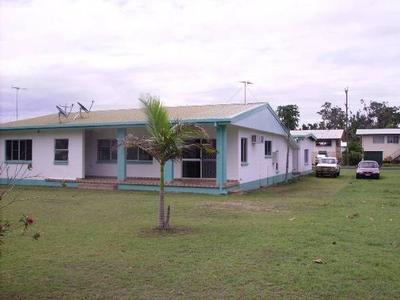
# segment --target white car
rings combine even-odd
[[[325,176],[336,177],[340,175],[340,166],[336,158],[334,157],[323,157],[325,158],[320,158],[316,167],[316,177]]]

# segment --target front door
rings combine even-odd
[[[200,147],[192,147],[184,152],[182,163],[182,178],[216,178],[216,153],[209,153],[204,149]],[[194,140],[188,141],[188,144],[210,144],[214,149],[216,145],[216,139],[211,139],[209,140]]]

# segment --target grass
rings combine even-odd
[[[14,193],[20,201],[4,210],[3,216],[10,220],[18,220],[22,213],[31,214],[38,220],[31,232],[41,231],[41,238],[36,241],[16,230],[7,236],[0,262],[0,299],[66,298],[70,299],[93,298],[171,299],[228,298],[296,298],[394,299],[400,296],[400,171],[384,171],[381,180],[355,180],[353,170],[344,170],[338,179],[305,177],[290,185],[282,185],[242,195],[214,196],[179,194],[167,194],[172,210],[173,232],[166,234],[153,229],[157,221],[157,193],[99,191],[41,188],[17,188]],[[325,263],[319,265],[313,261],[319,258]]]

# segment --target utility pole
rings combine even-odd
[[[244,104],[247,104],[247,87],[249,84],[253,84],[252,82],[248,81],[241,81],[239,82],[244,84]]]
[[[346,141],[346,164],[348,167],[349,163],[349,137],[348,130],[349,132],[348,123],[349,123],[348,116],[348,92],[349,88],[347,87],[343,90],[345,91],[346,101],[345,105],[346,121],[345,127]]]
[[[15,86],[11,86],[13,87],[11,88],[16,90],[16,120],[18,120],[18,105],[19,91],[22,90],[26,90],[26,88]]]

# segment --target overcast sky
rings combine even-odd
[[[267,101],[274,107],[286,104],[298,104],[301,112],[301,122],[317,121],[316,113],[323,102],[329,101],[342,106],[344,102],[344,87],[348,86],[352,110],[359,108],[359,99],[387,101],[392,105],[400,105],[400,1],[345,0],[285,1],[216,1],[138,1],[70,1],[54,0],[32,1],[0,0],[0,122],[15,120],[15,91],[10,87],[16,85],[28,88],[20,94],[20,118],[56,112],[55,105],[79,101],[85,103],[95,100],[95,109],[107,109],[139,107],[138,96],[144,93],[158,94],[166,105],[184,105],[213,103],[242,102],[243,96],[238,81],[246,79],[254,82],[248,92],[250,101]]]

